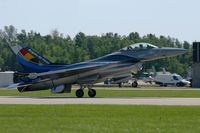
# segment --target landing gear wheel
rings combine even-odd
[[[118,86],[120,89],[122,87],[122,83],[119,83]]]
[[[135,87],[135,89],[138,85],[137,81],[135,81],[132,83],[132,87]]]
[[[17,87],[18,91],[20,92],[24,92],[27,87]]]
[[[90,97],[92,98],[96,96],[96,90],[92,89],[91,88],[88,92],[89,97]]]
[[[84,95],[84,91],[82,89],[78,89],[76,92],[76,96],[79,98],[82,98]]]

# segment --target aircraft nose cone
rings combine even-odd
[[[172,53],[175,55],[180,55],[186,53],[186,49],[182,48],[175,48],[174,51],[172,49]]]
[[[183,48],[165,48],[161,49],[161,55],[163,56],[167,56],[168,57],[180,55],[186,53],[187,50]]]
[[[187,50],[182,48],[181,50],[180,48],[180,53],[183,54],[187,52]]]
[[[178,54],[182,54],[186,53],[187,50],[183,48],[180,48],[176,50]]]

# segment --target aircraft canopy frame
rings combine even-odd
[[[137,44],[133,44],[126,47],[120,50],[121,51],[131,51],[136,50],[134,51],[139,50],[143,50],[148,49],[159,48],[157,46],[147,43],[135,43]]]

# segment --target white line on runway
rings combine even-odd
[[[1,96],[0,99],[0,104],[104,104],[123,105],[178,105],[189,106],[193,105],[196,106],[200,106],[200,98],[62,98],[56,97],[58,98],[52,97],[35,97],[31,98],[25,97],[17,97]]]

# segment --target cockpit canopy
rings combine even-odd
[[[120,50],[121,51],[127,51],[138,50],[142,50],[149,49],[158,48],[158,47],[148,43],[135,43],[137,44],[133,44],[126,47]]]

